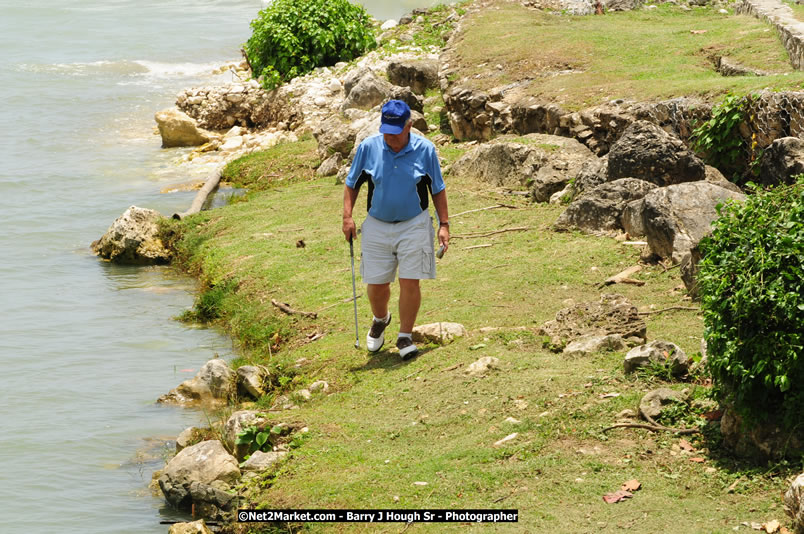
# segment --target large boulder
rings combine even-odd
[[[241,475],[236,458],[227,452],[219,440],[208,440],[184,449],[169,461],[158,481],[159,485],[167,501],[176,508],[182,510],[189,510],[194,502],[191,492],[191,484],[202,484],[193,493],[200,494],[209,486],[220,491],[222,487],[227,487],[237,481]]]
[[[748,425],[740,415],[736,413],[732,406],[727,404],[724,408],[720,426],[724,446],[740,457],[761,460],[789,458],[800,458],[804,452],[804,433],[799,429],[785,430],[780,421],[771,414],[767,419],[760,421],[753,421]]]
[[[226,444],[234,451],[237,458],[241,458],[248,453],[247,447],[237,446],[236,443],[237,437],[242,431],[251,426],[259,426],[267,423],[267,419],[263,413],[255,410],[239,410],[231,415],[227,420],[224,426],[223,435]]]
[[[694,300],[699,300],[700,296],[697,283],[697,277],[699,269],[698,265],[703,257],[699,247],[696,245],[689,250],[680,260],[680,275],[689,296]]]
[[[266,383],[270,377],[270,373],[268,368],[264,366],[246,365],[238,368],[236,372],[238,393],[242,396],[249,396],[258,399],[266,394]]]
[[[182,383],[168,393],[160,397],[156,402],[160,403],[171,404],[192,405],[200,403],[218,403],[225,402],[236,392],[236,374],[223,359],[215,358],[204,364],[195,377]]]
[[[438,71],[438,60],[431,59],[417,60],[401,59],[392,61],[388,64],[387,71],[388,78],[391,83],[399,86],[408,87],[416,94],[423,95],[427,89],[439,88]]]
[[[210,134],[203,129],[199,128],[195,120],[177,108],[173,107],[156,113],[155,118],[162,140],[162,148],[176,147],[197,146],[202,145],[210,141]]]
[[[760,163],[760,172],[758,182],[765,185],[793,184],[795,176],[804,173],[804,141],[796,137],[784,137],[773,141],[763,152]]]
[[[376,75],[373,71],[366,69],[361,77],[352,85],[350,82],[348,91],[342,105],[342,109],[356,108],[366,110],[371,109],[389,99],[392,92],[392,84],[386,80]]]
[[[687,395],[683,392],[676,391],[668,388],[659,388],[644,395],[639,404],[639,416],[653,424],[660,417],[664,409],[676,403],[687,401]]]
[[[555,319],[547,322],[539,328],[538,335],[545,336],[544,344],[553,351],[560,352],[571,342],[585,336],[602,336],[617,334],[630,343],[638,342],[645,343],[647,327],[645,321],[639,316],[638,311],[624,296],[613,294],[602,294],[598,302],[590,302],[575,304],[558,312]]]
[[[159,235],[159,221],[164,218],[158,211],[132,206],[115,220],[101,239],[92,243],[91,247],[94,253],[103,258],[116,263],[133,264],[158,264],[170,262],[171,253],[164,245]]]
[[[608,176],[608,154],[600,158],[591,158],[587,160],[582,164],[572,185],[572,191],[573,197],[579,196],[586,191],[591,190],[609,181]]]
[[[793,481],[785,493],[783,499],[785,512],[792,518],[794,531],[795,533],[800,534],[804,533],[804,474],[799,474]]]
[[[548,201],[551,194],[563,189],[570,179],[574,178],[584,161],[594,156],[587,148],[574,139],[544,134],[530,134],[523,137],[504,136],[490,143],[480,145],[466,153],[453,164],[450,170],[451,176],[472,177],[494,185],[515,188],[533,187],[532,194],[537,194],[540,201]],[[538,183],[536,181],[540,172],[545,166]]]
[[[567,230],[575,228],[590,232],[612,232],[624,229],[621,221],[624,210],[630,202],[641,199],[657,186],[647,181],[630,178],[625,178],[606,183],[584,193],[573,201],[557,220],[554,226],[557,230]]]
[[[176,523],[170,526],[167,534],[212,534],[212,531],[207,527],[205,522],[202,518],[196,521]]]
[[[313,132],[314,137],[318,143],[318,155],[322,162],[334,154],[338,153],[345,157],[349,155],[355,144],[355,137],[357,133],[356,126],[363,124],[360,122],[355,122],[347,121],[337,113],[329,117],[317,125]]]
[[[706,175],[705,164],[676,137],[669,134],[659,127],[646,121],[636,121],[627,128],[610,149],[608,163],[608,175],[611,180],[628,177],[642,179],[661,186],[693,181],[704,180]]]
[[[626,355],[624,361],[624,369],[625,373],[630,373],[635,371],[640,368],[647,367],[653,364],[658,364],[663,365],[669,368],[672,375],[679,377],[688,373],[690,363],[685,353],[680,347],[673,343],[659,340],[656,340],[644,345],[641,345],[630,350]]]
[[[670,259],[675,263],[679,263],[685,254],[698,244],[702,238],[711,232],[711,224],[718,216],[716,206],[728,200],[744,200],[744,195],[704,181],[673,185],[656,189],[648,193],[644,198],[643,222],[648,244],[652,253],[664,259]]]

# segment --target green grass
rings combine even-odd
[[[687,12],[671,4],[662,4],[657,9],[610,13],[603,16],[566,16],[524,8],[517,3],[493,2],[493,6],[469,14],[457,44],[461,85],[483,90],[527,80],[509,92],[537,97],[557,103],[566,109],[575,110],[619,98],[641,101],[695,95],[714,99],[729,91],[740,94],[762,89],[799,89],[804,76],[791,68],[789,59],[775,32],[769,25],[750,16],[721,14],[711,7],[697,7]],[[727,56],[745,65],[780,74],[764,77],[722,77],[715,71],[714,58],[718,56]]]
[[[622,352],[570,359],[544,350],[536,329],[572,301],[597,300],[597,283],[639,261],[639,250],[614,240],[575,233],[555,233],[549,228],[563,208],[530,203],[477,183],[447,178],[452,227],[451,249],[438,265],[439,279],[423,283],[424,298],[418,322],[453,321],[465,324],[470,336],[443,347],[425,346],[417,359],[403,363],[390,348],[372,356],[355,348],[351,288],[349,250],[340,229],[342,189],[329,179],[289,178],[281,188],[252,193],[243,201],[189,218],[181,223],[180,260],[210,287],[226,289],[214,297],[215,323],[228,330],[243,346],[236,364],[266,363],[285,378],[281,389],[290,393],[320,378],[330,383],[330,394],[301,404],[300,409],[272,414],[274,422],[303,423],[311,430],[276,477],[252,483],[244,491],[250,504],[273,508],[517,508],[521,522],[511,525],[411,525],[409,531],[556,532],[615,532],[628,527],[636,532],[729,532],[743,521],[784,520],[778,496],[791,467],[756,469],[721,456],[716,439],[691,439],[707,462],[700,464],[673,450],[679,438],[626,429],[601,433],[624,408],[635,409],[644,391],[664,385],[680,389],[690,385],[665,383],[658,376],[626,377],[622,370]],[[677,272],[650,265],[637,275],[648,283],[643,287],[624,285],[606,289],[625,294],[641,309],[686,305]],[[698,350],[703,327],[698,313],[682,311],[647,316],[649,339],[673,340],[690,355]],[[294,532],[399,532],[404,525],[310,524],[292,526]],[[634,477],[644,485],[631,501],[607,506],[601,498]],[[484,355],[500,358],[500,369],[482,378],[467,377],[462,370]],[[315,146],[301,144],[275,147],[275,159],[314,160]],[[285,316],[270,304],[274,298],[299,310],[320,312],[317,319]],[[359,286],[360,339],[362,345],[371,312]],[[482,238],[461,238],[469,234],[524,225],[530,229]],[[491,445],[514,431],[520,436],[499,449]],[[460,213],[498,204],[519,207]],[[739,476],[742,481],[736,493],[724,492]],[[276,392],[256,404],[267,408]],[[312,333],[325,334],[319,341],[307,342]],[[504,420],[510,416],[522,422],[516,426]],[[454,157],[464,148],[450,145]]]

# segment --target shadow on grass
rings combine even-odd
[[[402,360],[397,352],[389,350],[383,349],[375,353],[367,353],[369,359],[364,365],[350,368],[349,372],[363,372],[378,369],[383,369],[387,371],[392,371],[403,368],[407,365],[421,359],[428,353],[434,350],[437,347],[425,347],[419,349],[417,356],[408,360]]]

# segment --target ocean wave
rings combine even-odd
[[[71,77],[109,77],[116,78],[123,77],[157,79],[172,79],[205,77],[215,75],[220,67],[226,62],[210,63],[172,63],[142,60],[126,60],[114,61],[100,60],[102,61],[49,64],[18,64],[18,70],[25,72],[49,74]]]

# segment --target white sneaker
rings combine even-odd
[[[384,343],[384,331],[391,321],[391,315],[389,312],[387,321],[381,321],[373,320],[371,328],[367,335],[366,342],[367,350],[370,352],[376,352],[380,350]]]
[[[399,351],[402,360],[408,360],[414,357],[418,354],[418,349],[413,342],[411,338],[407,337],[399,337],[396,345]]]

